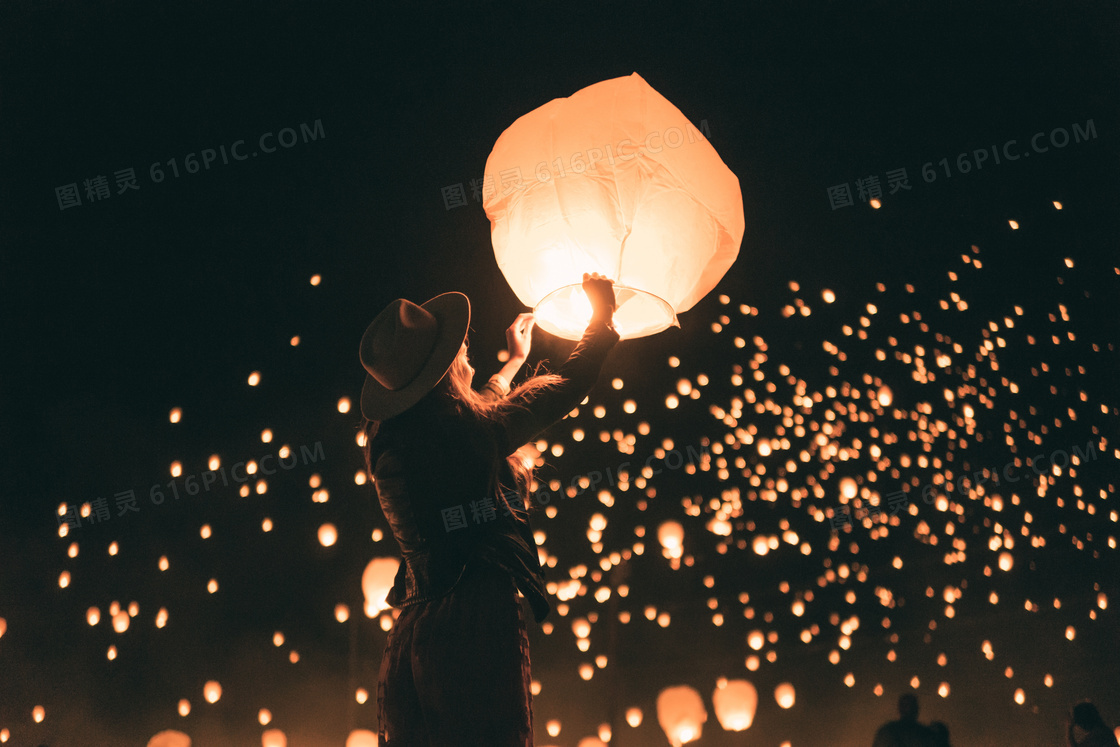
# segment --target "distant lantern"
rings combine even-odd
[[[792,684],[786,682],[778,685],[775,690],[775,699],[779,706],[784,709],[791,708],[795,702],[795,690]]]
[[[221,698],[222,690],[221,685],[216,681],[212,681],[205,682],[203,693],[204,691],[204,697],[207,702],[212,704],[217,702]]]
[[[397,558],[376,558],[369,563],[363,573],[362,580],[362,587],[365,598],[365,614],[372,619],[382,611],[389,609],[390,605],[384,600],[393,585],[400,564]]]
[[[188,735],[176,730],[166,730],[158,733],[148,741],[147,747],[191,747],[192,741]]]
[[[684,534],[684,530],[680,523],[670,520],[661,524],[658,530],[658,539],[663,548],[671,553],[682,548]]]
[[[577,747],[607,747],[606,743],[596,736],[589,736],[582,739],[578,742]]]
[[[757,708],[758,698],[757,691],[751,683],[745,680],[728,680],[721,679],[713,693],[712,699],[717,718],[724,729],[730,731],[743,731],[751,726]]]
[[[285,733],[278,729],[271,729],[266,731],[262,735],[262,747],[287,747],[287,739]]]
[[[337,540],[337,531],[335,525],[326,522],[325,524],[321,525],[318,531],[318,539],[322,546],[327,547],[333,546]]]
[[[657,699],[658,720],[660,725],[673,747],[680,747],[685,743],[698,739],[701,735],[703,723],[707,721],[707,713],[702,699],[699,693],[689,686],[668,687],[660,693]]]
[[[351,732],[346,741],[345,747],[378,747],[378,737],[374,732],[364,729],[359,729]]]
[[[120,610],[114,616],[113,614],[112,622],[114,630],[118,633],[123,633],[127,631],[130,623],[130,617],[126,611]]]
[[[567,339],[579,339],[592,310],[581,286],[583,273],[597,272],[616,281],[615,327],[623,338],[647,336],[678,325],[676,314],[688,310],[713,289],[737,258],[744,231],[744,212],[739,182],[701,132],[673,105],[636,74],[592,84],[567,98],[557,98],[517,119],[496,141],[485,167],[486,183],[494,185],[484,193],[484,208],[492,224],[492,238],[497,264],[520,301],[534,309],[539,327]]]

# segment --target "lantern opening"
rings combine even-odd
[[[616,308],[613,318],[613,324],[621,339],[633,339],[658,333],[672,326],[680,326],[672,306],[665,300],[647,291],[614,285]],[[534,309],[537,326],[554,335],[568,340],[580,340],[593,311],[581,284],[570,284],[554,290],[543,298]]]

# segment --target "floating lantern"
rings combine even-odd
[[[641,709],[636,707],[631,707],[626,712],[625,717],[629,726],[636,728],[642,723],[643,717],[643,713]]]
[[[166,730],[158,733],[148,741],[147,747],[191,747],[192,741],[188,735],[176,730]]]
[[[213,704],[217,702],[221,698],[222,690],[220,683],[216,681],[207,681],[204,686],[204,697],[207,702]]]
[[[583,273],[597,272],[616,281],[615,327],[622,338],[644,337],[678,325],[676,314],[689,309],[715,287],[737,257],[744,230],[744,214],[739,181],[705,138],[674,105],[636,74],[592,84],[567,98],[557,98],[519,118],[497,140],[485,167],[484,209],[492,224],[492,240],[498,266],[521,302],[534,308],[538,326],[562,338],[579,339],[592,312],[581,286]]]
[[[658,530],[658,539],[663,548],[670,553],[674,553],[682,548],[684,534],[684,530],[680,523],[671,520],[663,523]]]
[[[758,699],[757,691],[751,683],[745,680],[732,680],[720,679],[713,693],[712,699],[717,718],[725,730],[738,732],[750,727],[756,712]]]
[[[262,735],[262,747],[287,747],[287,738],[283,731],[276,729],[271,729],[266,731]]]
[[[795,702],[795,690],[792,684],[786,682],[778,685],[775,690],[775,699],[779,706],[784,709],[791,708]]]
[[[707,714],[702,698],[696,690],[688,686],[678,686],[665,689],[659,695],[657,701],[658,721],[673,747],[680,747],[685,743],[698,739],[701,735],[703,723],[707,720]]]
[[[359,729],[351,732],[346,741],[345,747],[378,747],[379,744],[377,735],[372,731],[364,729]]]
[[[394,582],[400,562],[395,558],[376,558],[369,563],[363,573],[362,580],[362,587],[365,598],[365,614],[371,618],[376,616],[381,612],[390,608],[385,599]]]
[[[130,623],[130,617],[126,611],[120,610],[112,618],[113,629],[118,633],[123,633],[127,631]]]

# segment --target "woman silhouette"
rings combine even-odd
[[[583,285],[594,312],[585,333],[557,374],[534,376],[510,391],[509,382],[529,354],[533,318],[522,313],[507,332],[511,361],[478,392],[471,387],[474,371],[468,360],[466,338],[470,315],[469,301],[463,293],[445,293],[420,306],[405,300],[394,301],[372,322],[361,339],[360,358],[367,375],[362,394],[365,464],[403,558],[386,602],[402,610],[387,638],[378,681],[379,740],[382,747],[460,746],[531,747],[533,743],[530,662],[525,620],[518,591],[528,599],[538,624],[550,611],[528,513],[530,469],[514,452],[578,405],[595,383],[606,356],[619,338],[611,325],[615,303],[612,281],[585,273]]]

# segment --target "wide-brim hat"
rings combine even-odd
[[[403,298],[393,301],[372,321],[361,338],[359,357],[367,375],[362,389],[361,404],[363,415],[370,420],[382,421],[403,412],[418,402],[441,380],[453,363],[466,337],[470,321],[470,304],[466,294],[450,292],[435,297],[420,306]]]

